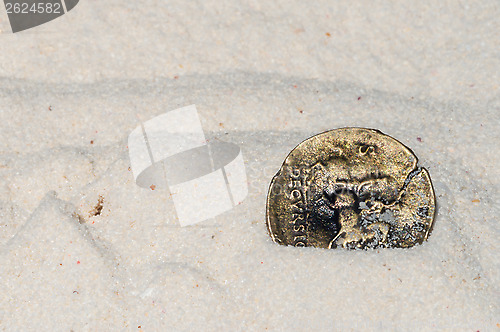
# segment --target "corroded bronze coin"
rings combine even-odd
[[[341,128],[316,135],[300,143],[287,157],[280,170],[274,177],[271,183],[267,200],[267,224],[272,239],[279,244],[295,246],[309,246],[325,248],[336,248],[359,249],[389,247],[407,248],[419,244],[426,240],[433,223],[435,211],[435,196],[428,170],[417,166],[417,158],[411,150],[398,141],[376,130],[361,128]]]

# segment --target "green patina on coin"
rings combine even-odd
[[[363,249],[372,248],[409,248],[426,240],[432,227],[435,213],[435,196],[428,170],[417,166],[418,159],[410,149],[395,139],[376,130],[361,128],[341,128],[319,134],[300,143],[287,157],[280,170],[273,178],[269,190],[267,201],[267,226],[273,241],[284,245],[329,248]]]

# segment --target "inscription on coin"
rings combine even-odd
[[[283,245],[331,248],[361,249],[387,247],[397,247],[404,248],[419,244],[426,240],[432,227],[435,210],[435,197],[429,174],[426,169],[417,166],[417,158],[411,150],[398,141],[376,130],[361,128],[341,128],[314,136],[301,143],[288,155],[279,172],[274,176],[269,189],[266,218],[269,232],[274,241]]]

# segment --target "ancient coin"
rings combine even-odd
[[[273,240],[282,245],[356,249],[381,248],[405,248],[420,244],[426,240],[432,227],[435,213],[435,195],[428,171],[417,165],[418,159],[410,149],[395,139],[377,130],[362,128],[341,128],[322,133],[303,141],[288,155],[279,171],[272,180],[268,193],[266,218],[268,229]]]

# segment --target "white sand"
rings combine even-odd
[[[343,1],[321,1],[311,5],[303,1],[285,2],[150,1],[145,3],[102,2],[86,0],[62,18],[19,34],[11,34],[4,10],[0,11],[0,211],[0,326],[2,330],[171,330],[245,331],[316,330],[320,331],[397,330],[500,331],[499,185],[500,79],[500,7],[496,1],[480,1],[469,4],[405,1],[399,5]],[[376,128],[410,146],[431,174],[439,207],[434,229],[427,243],[409,250],[352,251],[287,248],[272,243],[265,226],[265,201],[268,184],[293,146],[316,133],[346,125]],[[249,194],[244,203],[213,220],[183,228],[179,227],[171,200],[164,191],[138,188],[128,167],[127,136],[141,121],[194,102],[197,106],[207,138],[218,138],[241,146],[249,179]],[[100,196],[104,198],[102,214],[90,215]],[[75,212],[84,218],[80,224]]]

